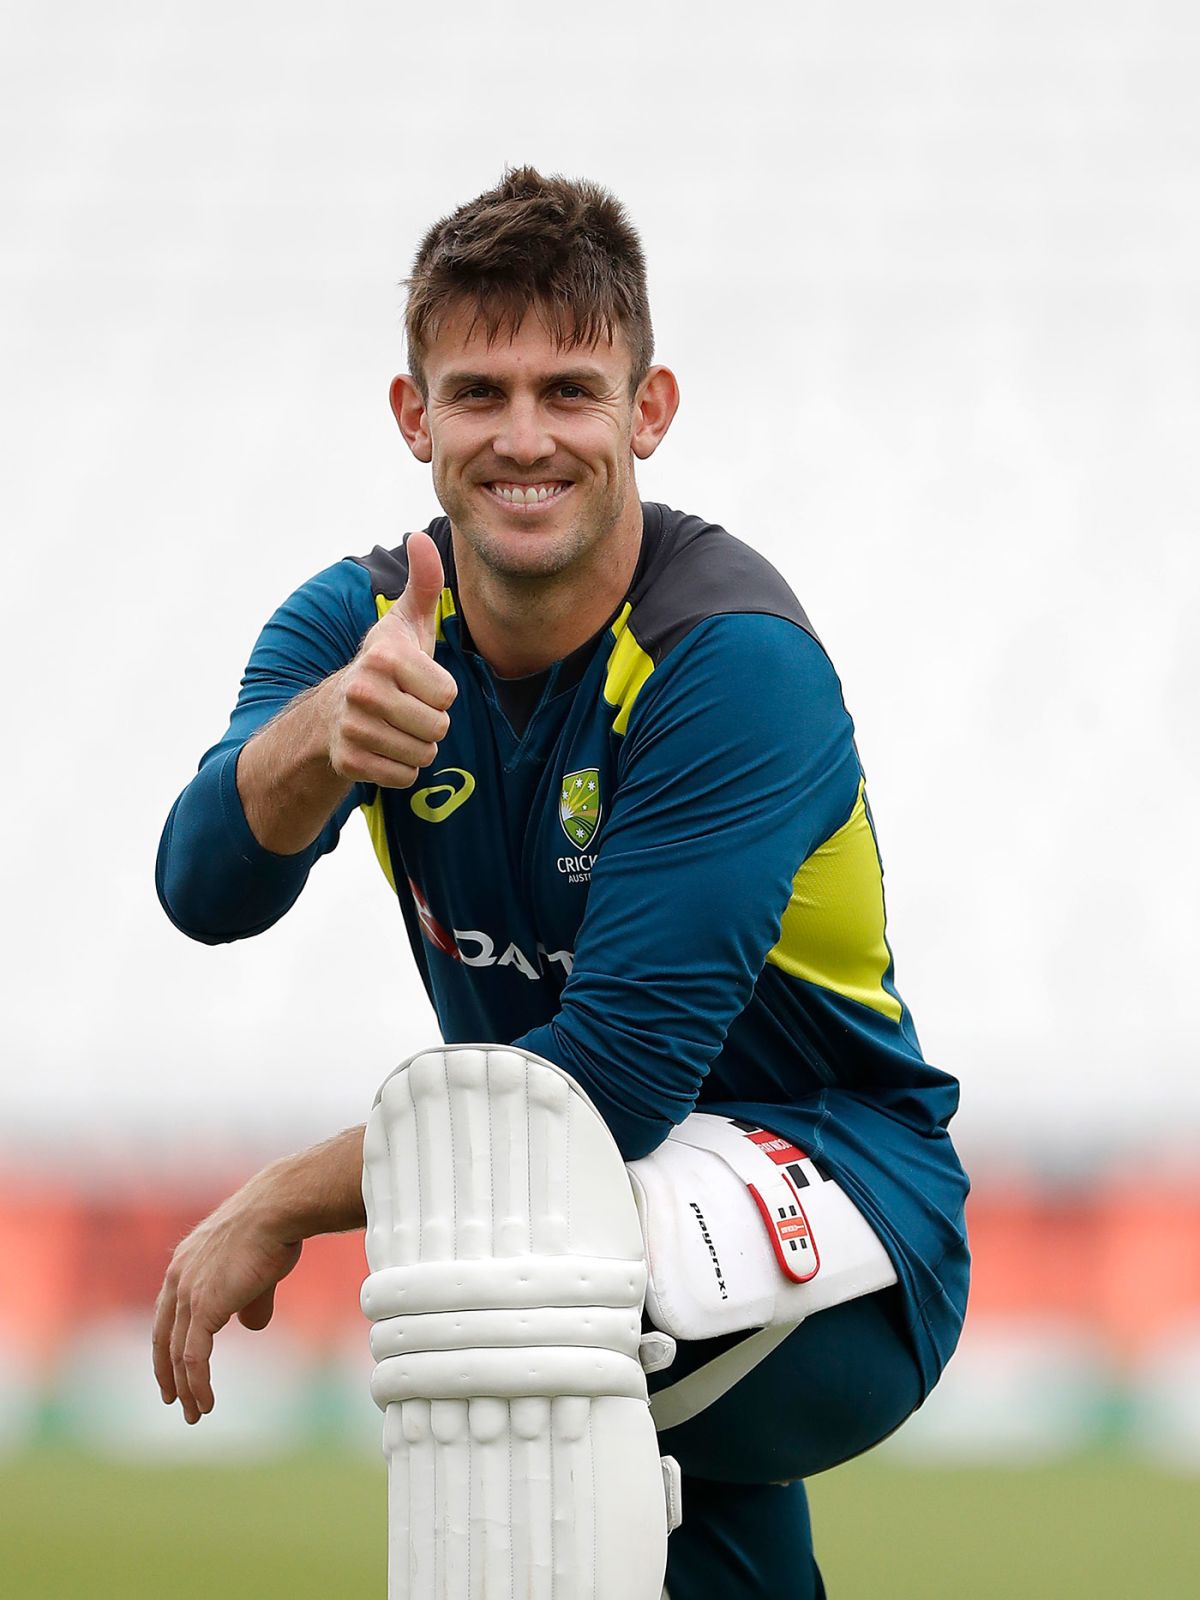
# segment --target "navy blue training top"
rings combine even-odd
[[[339,562],[298,589],[267,623],[253,651],[229,728],[171,810],[160,846],[156,884],[167,914],[188,935],[212,944],[259,933],[296,901],[315,859],[334,848],[343,822],[361,805],[446,1042],[513,1042],[564,1067],[592,1097],[627,1160],[647,1154],[695,1107],[754,1120],[789,1137],[837,1179],[871,1221],[895,1263],[926,1392],[955,1345],[965,1309],[968,1267],[963,1205],[968,1185],[946,1130],[959,1098],[956,1080],[927,1064],[893,979],[879,853],[852,730],[836,674],[795,597],[771,564],[720,528],[658,505],[646,504],[641,560],[625,602],[608,628],[547,673],[537,704],[510,723],[494,675],[474,650],[458,608],[449,520],[430,524],[447,575],[437,614],[436,656],[460,690],[436,762],[409,791],[357,786],[309,849],[285,858],[261,848],[250,831],[236,790],[236,760],[248,737],[300,693],[344,666],[407,582],[404,547]]]

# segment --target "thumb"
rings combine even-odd
[[[396,615],[408,624],[415,634],[422,650],[429,656],[434,655],[436,610],[444,582],[442,561],[434,541],[427,533],[419,531],[410,534],[405,545],[408,562],[408,576],[405,589],[387,615]]]
[[[269,1324],[274,1312],[275,1284],[251,1301],[237,1313],[238,1319],[246,1328],[259,1332]]]

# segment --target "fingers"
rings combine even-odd
[[[228,1320],[228,1314],[214,1316],[196,1304],[194,1297],[181,1294],[176,1297],[176,1310],[170,1338],[170,1362],[172,1383],[188,1423],[193,1424],[213,1409],[214,1400],[211,1384],[210,1364],[214,1335]]]
[[[178,1397],[171,1358],[171,1340],[176,1314],[176,1298],[174,1289],[169,1280],[164,1283],[156,1304],[152,1340],[153,1369],[163,1402],[168,1405]]]
[[[384,629],[391,612],[369,634],[360,654],[341,677],[340,702],[330,730],[329,759],[334,770],[345,779],[402,789],[414,785],[419,771],[436,761],[439,742],[450,728],[449,708],[458,692],[453,676],[418,647],[407,622],[398,629]]]
[[[198,1422],[200,1415],[210,1413],[214,1403],[210,1375],[210,1360],[212,1351],[214,1330],[210,1330],[194,1315],[189,1323],[182,1351],[182,1367],[190,1392],[191,1405],[185,1400],[185,1418],[190,1423]]]
[[[457,685],[452,675],[429,655],[418,649],[409,630],[385,629],[385,625],[395,610],[394,606],[367,637],[360,655],[356,660],[352,680],[377,680],[380,685],[411,695],[413,699],[436,712],[447,713],[457,694]]]
[[[377,731],[390,744],[379,753],[391,754],[391,748],[401,740],[407,741],[416,749],[427,749],[436,753],[436,743],[447,735],[450,723],[448,713],[387,682],[376,672],[364,672],[347,684],[342,719],[343,730]]]
[[[414,782],[418,770],[436,761],[439,741],[448,732],[449,720],[445,712],[434,710],[406,694],[390,697],[375,684],[367,682],[349,686],[340,723],[331,744],[330,759],[336,771],[356,779],[404,787]],[[377,762],[408,767],[408,772],[394,775],[376,766]]]
[[[214,1399],[211,1385],[210,1364],[214,1334],[197,1315],[177,1316],[175,1335],[172,1341],[174,1379],[186,1421],[191,1425],[213,1409]]]

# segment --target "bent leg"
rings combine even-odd
[[[722,1398],[692,1420],[660,1434],[661,1448],[678,1460],[683,1472],[683,1523],[669,1540],[667,1585],[671,1600],[804,1600],[825,1593],[813,1557],[806,1498],[798,1481],[862,1453],[894,1431],[915,1408],[921,1397],[920,1375],[900,1313],[898,1290],[888,1289],[815,1314]],[[660,1390],[713,1357],[733,1341],[725,1339],[680,1345],[675,1365],[650,1379],[651,1390]]]

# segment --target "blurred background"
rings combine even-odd
[[[152,862],[166,810],[224,724],[257,629],[284,594],[332,559],[398,540],[437,512],[426,474],[403,451],[385,400],[403,353],[401,280],[424,228],[521,161],[605,182],[623,198],[647,245],[659,356],[678,371],[685,403],[641,490],[725,524],[784,570],[832,653],[856,722],[884,854],[897,977],[930,1057],[963,1079],[957,1136],[973,1175],[974,1300],[960,1353],[924,1410],[885,1448],[812,1484],[817,1544],[833,1596],[1192,1596],[1200,1553],[1200,1074],[1196,1069],[1198,677],[1200,360],[1200,13],[1180,0],[1008,0],[716,5],[703,0],[583,8],[375,3],[16,0],[0,19],[1,642],[9,685],[0,890],[5,941],[0,1050],[0,1590],[13,1596],[382,1594],[382,1468],[356,1300],[363,1267],[357,1238],[314,1241],[263,1335],[227,1330],[216,1354],[217,1411],[194,1431],[158,1402],[148,1363],[149,1310],[174,1241],[263,1161],[363,1118],[379,1079],[437,1034],[364,830],[353,825],[286,922],[255,942],[208,950],[175,933],[153,899]]]

